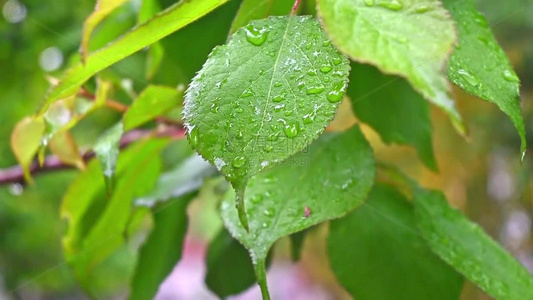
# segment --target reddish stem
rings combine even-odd
[[[291,15],[295,15],[297,11],[300,4],[300,0],[295,0],[295,2],[291,11]]]

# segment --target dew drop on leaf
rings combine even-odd
[[[188,139],[192,147],[196,147],[198,144],[199,139],[198,134],[198,129],[196,126],[189,130],[188,129],[187,136],[188,134]]]
[[[332,70],[332,66],[328,64],[324,64],[320,67],[320,71],[323,73],[328,73]]]
[[[510,71],[509,70],[505,70],[503,73],[503,78],[508,81],[511,82],[519,82],[519,78]]]
[[[364,4],[370,7],[374,5],[375,4],[374,0],[365,0],[364,2],[366,3]]]
[[[268,34],[268,30],[265,28],[258,28],[250,24],[246,28],[246,37],[247,41],[256,46],[260,46],[267,40]]]
[[[398,11],[402,9],[403,8],[403,4],[399,1],[398,0],[394,0],[389,2],[383,2],[377,4],[380,6],[394,11]]]
[[[466,70],[462,69],[460,69],[459,71],[458,69],[458,74],[460,74],[462,78],[464,78],[469,84],[473,86],[477,86],[479,83],[479,81],[477,77]]]
[[[245,157],[241,156],[238,156],[234,158],[232,162],[233,167],[238,168],[240,168],[244,166],[247,160]]]
[[[324,85],[320,84],[316,85],[314,85],[308,88],[307,87],[306,93],[307,95],[318,94],[324,91],[325,89]]]
[[[287,137],[292,138],[296,137],[298,135],[299,131],[299,123],[297,122],[293,122],[295,123],[289,123],[285,125],[284,132]]]

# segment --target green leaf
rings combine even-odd
[[[337,47],[356,61],[376,65],[383,73],[399,75],[406,78],[412,86],[426,98],[448,113],[454,125],[459,132],[464,133],[464,127],[459,114],[455,109],[453,100],[450,94],[450,87],[442,71],[448,54],[452,52],[456,37],[453,20],[449,19],[449,14],[442,6],[439,0],[408,1],[335,0],[317,0],[318,13],[322,24]]]
[[[308,152],[299,153],[286,163],[263,172],[254,177],[250,181],[245,199],[248,214],[250,218],[250,233],[247,233],[239,221],[234,205],[234,194],[230,191],[221,206],[221,212],[224,222],[230,233],[248,249],[255,265],[260,269],[269,249],[278,238],[298,232],[319,223],[332,219],[341,217],[363,203],[373,183],[375,170],[372,151],[357,125],[345,132],[325,134],[312,144]]]
[[[448,76],[451,81],[469,93],[495,104],[510,117],[518,132],[522,141],[521,150],[525,154],[526,144],[524,122],[520,112],[519,85],[519,79],[513,70],[505,53],[499,46],[488,25],[486,20],[482,14],[478,12],[472,0],[444,0],[443,4],[450,12],[457,25],[459,36],[458,44],[448,62]]]
[[[191,83],[185,97],[184,113],[190,143],[203,157],[218,168],[235,187],[240,200],[249,178],[269,165],[283,160],[304,148],[321,133],[333,117],[343,95],[349,69],[348,61],[331,46],[316,20],[310,17],[273,17],[253,22],[245,28],[238,30],[230,39],[228,44],[214,49],[204,66]],[[241,218],[246,227],[246,218],[242,201],[238,201]]]
[[[339,281],[355,299],[443,299],[459,299],[463,283],[463,277],[433,253],[417,229],[413,207],[404,196],[393,187],[385,185],[376,185],[364,205],[345,217],[331,222],[327,244],[330,262],[334,273]]]
[[[121,154],[117,165],[118,179],[113,193],[108,200],[103,194],[104,186],[100,176],[95,176],[95,171],[99,171],[98,164],[90,163],[87,173],[83,173],[68,191],[63,203],[62,214],[69,219],[69,228],[65,240],[65,255],[76,274],[78,279],[84,288],[90,291],[91,274],[93,269],[123,244],[134,198],[146,193],[152,188],[158,177],[161,165],[158,153],[169,141],[165,139],[141,141]]]
[[[83,158],[74,139],[69,131],[61,131],[54,135],[49,144],[50,149],[61,161],[65,163],[76,167],[82,170],[85,169],[85,163]]]
[[[110,14],[116,9],[123,4],[130,0],[97,0],[94,11],[91,14],[84,22],[80,51],[82,56],[82,60],[85,61],[89,50],[89,43],[92,32],[101,21]]]
[[[44,112],[50,104],[59,99],[74,94],[83,83],[96,73],[110,66],[116,62],[136,52],[193,22],[229,0],[190,0],[188,1],[181,1],[158,14],[153,18],[146,22],[134,28],[111,44],[88,55],[85,64],[78,63],[65,72],[59,84],[52,89],[46,98],[44,104],[41,108],[40,113]]]
[[[470,221],[460,212],[450,207],[442,193],[435,191],[427,191],[419,190],[415,195],[415,212],[418,227],[434,252],[486,292],[496,299],[533,299],[533,276],[506,251],[483,231],[481,227]]]
[[[433,151],[431,136],[432,130],[430,116],[429,105],[404,79],[393,76],[383,74],[373,66],[352,63],[352,71],[350,75],[351,83],[348,87],[348,94],[352,101],[352,108],[358,119],[368,124],[379,133],[384,142],[388,144],[393,143],[412,145],[417,151],[422,161],[432,170],[437,170],[437,166]]]
[[[168,111],[179,104],[179,101],[183,92],[176,89],[165,86],[148,85],[142,92],[125,113],[123,117],[124,131],[128,131],[141,125]]]
[[[130,299],[153,299],[158,290],[159,286],[170,273],[181,257],[184,239],[188,224],[187,207],[190,201],[195,197],[196,193],[193,192],[156,206],[153,211],[154,227],[148,238],[141,248],[139,254],[138,261],[131,285]]]
[[[158,41],[150,46],[147,56],[146,67],[146,77],[148,81],[154,76],[158,69],[162,61],[164,54],[164,48]],[[142,0],[142,3],[138,13],[138,23],[140,24],[147,21],[160,11],[160,6],[157,0]]]
[[[41,138],[45,130],[45,123],[43,118],[27,117],[17,123],[11,135],[11,147],[16,158],[23,170],[26,181],[33,182],[29,171],[29,167],[41,144]]]
[[[199,189],[203,184],[205,178],[215,173],[216,170],[209,164],[203,160],[200,156],[194,155],[185,160],[181,163],[177,165],[174,169],[164,173],[160,176],[153,190],[148,194],[135,200],[135,205],[152,207],[159,202],[167,201],[172,198],[181,197],[186,194]]]
[[[120,140],[124,131],[122,123],[119,123],[109,129],[99,138],[94,147],[94,151],[98,160],[100,161],[101,165],[102,172],[104,176],[105,181],[108,195],[111,195],[113,189],[115,178],[114,180],[116,166],[120,149]]]
[[[253,0],[243,0],[241,4],[238,12],[233,21],[230,31],[230,33],[236,32],[239,28],[243,27],[253,20],[261,19],[265,18],[269,16],[281,15],[285,15],[290,14],[293,3],[292,1],[282,0],[265,0],[261,1]]]
[[[250,287],[256,282],[253,264],[250,260],[247,251],[238,241],[233,238],[227,230],[223,229],[217,235],[210,243],[206,257],[207,273],[205,278],[205,282],[208,288],[219,297],[223,299],[229,296],[238,294],[244,291]],[[270,254],[267,259],[267,266],[270,262]]]

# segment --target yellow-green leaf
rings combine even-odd
[[[41,139],[45,131],[45,123],[42,117],[27,117],[17,123],[11,135],[11,147],[18,161],[24,172],[25,179],[29,182],[32,182],[31,176],[29,171],[29,167],[31,164],[36,153],[41,145]]]

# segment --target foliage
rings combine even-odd
[[[95,282],[118,253],[133,250],[134,263],[129,265],[129,299],[152,299],[181,256],[190,217],[186,208],[197,199],[207,177],[225,178],[233,187],[220,193],[220,215],[225,226],[208,247],[206,285],[221,298],[242,292],[257,280],[264,299],[269,299],[266,272],[273,244],[288,235],[294,242],[293,258],[299,259],[304,234],[315,224],[329,223],[328,251],[331,267],[340,284],[356,299],[458,299],[466,279],[497,299],[532,299],[533,279],[512,256],[460,212],[452,208],[440,192],[426,190],[400,172],[375,160],[372,146],[358,123],[342,131],[327,128],[346,100],[359,120],[374,129],[384,142],[413,146],[425,166],[434,171],[439,170],[433,148],[430,103],[445,111],[459,134],[466,135],[465,125],[455,105],[450,82],[473,95],[497,105],[511,120],[520,136],[522,156],[526,148],[524,123],[520,111],[518,78],[482,16],[470,0],[324,0],[295,2],[277,1],[182,0],[163,9],[169,1],[143,0],[139,7],[127,1],[100,1],[82,25],[80,54],[74,53],[59,79],[49,78],[50,90],[37,113],[23,118],[12,130],[11,147],[27,182],[32,183],[32,172],[50,167],[50,150],[63,167],[72,166],[80,170],[63,197],[60,213],[68,222],[62,245],[65,258],[85,292],[96,299],[110,295]],[[139,25],[115,33],[120,12]],[[127,76],[120,66],[127,59],[139,67]],[[91,117],[105,113],[107,122],[92,122]],[[389,175],[376,177],[376,169]],[[73,138],[78,129],[84,138]]]

